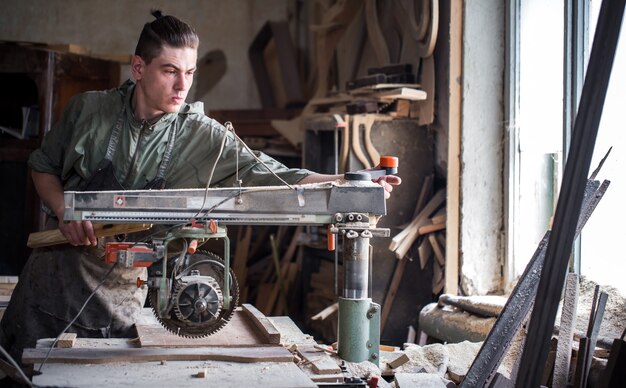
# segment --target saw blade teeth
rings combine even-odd
[[[216,290],[216,295],[220,301],[220,306],[216,313],[218,314],[208,321],[208,324],[187,324],[184,318],[181,319],[182,314],[176,304],[169,313],[171,318],[160,317],[156,308],[158,305],[158,292],[153,289],[149,290],[148,300],[152,308],[153,313],[160,324],[168,331],[175,335],[186,338],[203,338],[211,335],[222,329],[231,319],[238,304],[239,293],[239,289],[234,272],[231,267],[229,272],[231,279],[231,293],[232,299],[228,310],[223,308],[223,297],[220,285],[223,281],[225,274],[223,260],[218,256],[212,253],[200,250],[193,255],[206,256],[207,261],[214,262],[213,272],[220,277],[207,276],[212,280],[209,282],[211,287]],[[175,292],[181,291],[177,288]]]

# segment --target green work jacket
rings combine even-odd
[[[65,191],[80,190],[94,173],[100,161],[104,159],[111,134],[120,115],[124,115],[123,126],[115,154],[112,159],[116,178],[127,189],[141,189],[156,176],[171,130],[177,130],[176,139],[171,160],[165,176],[166,188],[201,188],[206,186],[212,168],[218,155],[223,136],[228,137],[212,178],[211,186],[228,187],[236,185],[236,169],[239,168],[239,178],[244,186],[282,185],[280,181],[250,155],[240,144],[236,147],[236,139],[224,126],[204,114],[203,103],[183,104],[178,113],[167,113],[152,125],[135,119],[131,106],[131,98],[135,84],[128,80],[118,89],[88,92],[73,97],[68,104],[61,119],[46,135],[40,148],[34,151],[29,158],[29,166],[35,171],[59,176]],[[302,169],[290,169],[263,153],[255,151],[256,155],[287,183],[294,184],[313,172]]]

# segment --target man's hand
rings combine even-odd
[[[389,199],[393,190],[393,186],[401,185],[401,178],[397,176],[393,175],[386,175],[372,179],[373,182],[378,183],[385,189],[385,199]]]
[[[97,238],[94,231],[92,223],[89,221],[75,221],[67,222],[59,221],[59,228],[70,244],[74,246],[87,245],[97,246]]]
[[[393,190],[393,186],[400,185],[401,183],[401,178],[397,176],[393,175],[387,175],[371,179],[373,182],[378,183],[385,189],[385,199],[390,198],[390,194]],[[340,179],[341,179],[345,176],[343,174],[337,175],[319,174],[315,173],[308,176],[301,180],[298,184],[321,183],[334,181]]]
[[[55,175],[33,171],[32,178],[39,196],[48,207],[53,210],[59,221],[59,229],[71,245],[77,246],[82,245],[97,245],[97,239],[94,232],[91,221],[78,222],[80,221],[64,222],[64,203],[63,188],[59,177]]]

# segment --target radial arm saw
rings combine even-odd
[[[137,279],[138,286],[148,286],[148,300],[156,317],[165,328],[179,335],[190,337],[200,337],[212,334],[224,326],[232,315],[237,304],[239,291],[234,273],[230,267],[230,246],[226,229],[228,225],[307,225],[328,226],[330,241],[337,236],[342,240],[343,288],[339,296],[338,353],[342,359],[353,362],[371,361],[377,364],[380,338],[380,306],[372,301],[370,291],[372,264],[370,241],[371,237],[388,237],[389,229],[376,227],[380,217],[386,214],[385,193],[383,187],[371,180],[374,173],[346,173],[344,181],[286,187],[279,186],[170,190],[91,191],[65,191],[65,220],[85,220],[97,223],[128,224],[154,224],[160,230],[139,241],[107,243],[105,261],[128,267],[143,266],[148,268],[148,279]],[[208,239],[222,239],[224,244],[224,258],[195,248]],[[180,252],[169,257],[168,246],[173,241],[184,242]],[[381,171],[380,176],[394,171]]]

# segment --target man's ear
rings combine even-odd
[[[143,59],[138,55],[133,55],[132,59],[131,60],[131,71],[134,79],[137,81],[141,79],[143,75],[144,69],[146,65]]]

